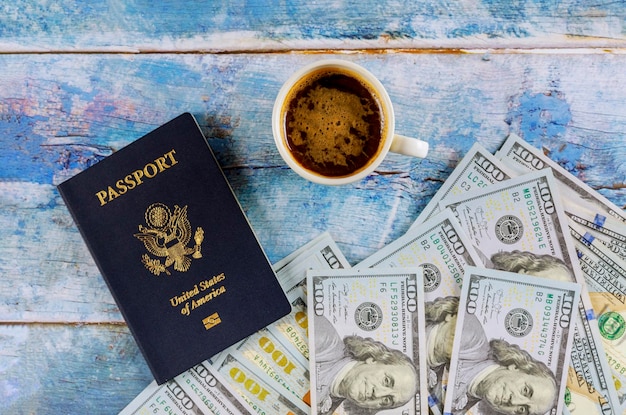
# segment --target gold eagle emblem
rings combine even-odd
[[[170,211],[169,207],[161,203],[154,203],[148,207],[145,213],[146,226],[139,224],[139,232],[133,235],[142,241],[147,251],[158,258],[154,258],[147,254],[142,254],[142,262],[151,273],[159,275],[163,272],[171,276],[169,269],[172,265],[174,270],[185,273],[190,267],[192,260],[189,256],[195,259],[201,258],[201,244],[204,238],[204,231],[200,226],[195,230],[194,240],[195,244],[192,248],[188,245],[192,237],[192,228],[187,216],[187,206],[181,207],[174,205],[174,213]],[[162,263],[160,258],[165,258]]]

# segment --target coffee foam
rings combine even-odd
[[[293,108],[293,122],[289,123],[288,127],[291,131],[291,140],[296,147],[306,146],[305,156],[317,164],[333,164],[347,167],[349,156],[356,157],[363,153],[367,138],[370,133],[370,122],[366,121],[368,116],[373,116],[375,112],[361,104],[359,97],[347,92],[318,86],[310,91],[308,97],[300,100],[297,107]]]
[[[342,175],[349,174],[362,168],[376,155],[381,139],[381,120],[384,116],[376,97],[369,86],[356,75],[340,71],[336,72],[327,70],[317,73],[295,86],[290,97],[285,120],[289,146],[294,156],[305,167],[324,175]]]

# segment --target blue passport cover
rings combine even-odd
[[[157,382],[161,384],[289,313],[291,308],[271,266],[194,117],[186,112],[59,185],[58,189],[150,368]]]

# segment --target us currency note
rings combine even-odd
[[[626,260],[626,225],[618,224],[606,224],[606,222],[599,226],[596,221],[586,219],[579,216],[573,215],[566,212],[570,220],[574,225],[582,225],[585,229],[585,233],[589,233],[596,240],[601,243],[613,253],[617,255],[622,260]]]
[[[282,270],[282,268],[292,262],[297,258],[301,256],[308,256],[307,253],[312,252],[316,252],[325,247],[328,246],[340,252],[340,251],[330,233],[327,231],[318,235],[308,242],[275,263],[273,265],[274,271],[278,273]]]
[[[206,361],[199,364],[168,382],[160,386],[154,381],[119,414],[124,415],[138,414],[136,415],[150,414],[207,415],[252,415],[247,404],[241,400],[225,380]]]
[[[484,188],[492,184],[497,183],[512,177],[509,169],[505,166],[482,146],[478,143],[475,143],[466,154],[417,218],[412,226],[414,227],[430,218],[441,210],[438,205],[441,200],[446,198],[473,190]]]
[[[573,345],[570,356],[570,363],[566,385],[565,403],[571,415],[620,415],[621,411],[617,394],[610,369],[605,358],[604,349],[601,342],[596,319],[587,317],[582,299],[587,297],[581,293],[581,299],[573,317]]]
[[[290,291],[287,297],[292,306],[292,312],[287,315],[276,322],[268,326],[268,330],[272,332],[281,343],[290,345],[308,361],[309,357],[308,328],[308,321],[306,301],[306,291],[300,286],[295,289]]]
[[[267,328],[281,341],[289,344],[296,349],[307,359],[309,358],[308,335],[308,321],[306,307],[306,270],[311,269],[336,269],[351,268],[350,264],[331,236],[329,232],[324,232],[317,237],[274,265],[278,279],[292,305],[292,312]]]
[[[121,411],[119,415],[140,415],[157,414],[180,415],[215,415],[212,411],[202,410],[186,392],[176,380],[171,380],[160,386],[154,381]]]
[[[436,298],[450,295],[459,296],[465,266],[469,265],[478,266],[483,264],[462,228],[450,210],[447,209],[434,215],[425,222],[413,227],[402,236],[356,265],[355,269],[376,268],[407,267],[421,267],[424,275],[424,295],[425,301],[431,301]]]
[[[306,297],[306,270],[312,268],[328,269],[343,268],[350,268],[350,264],[328,232],[324,232],[280,261],[273,265],[279,282],[292,306],[292,311],[286,316],[267,327],[281,339],[285,338],[284,343],[289,343],[300,351],[300,353],[308,359],[308,349],[306,329],[307,322],[305,301]],[[218,360],[225,350],[212,358],[212,360]]]
[[[277,262],[273,267],[277,275],[279,282],[287,294],[299,287],[305,287],[306,281],[306,271],[309,269],[333,269],[350,268],[350,264],[328,232],[324,232],[282,260]]]
[[[312,346],[310,363],[312,404],[311,411],[312,415],[331,414],[365,413],[372,408],[383,414],[427,414],[427,393],[425,381],[424,328],[422,275],[420,268],[390,268],[385,269],[337,270],[311,270],[307,272],[309,328]]]
[[[487,268],[496,268],[514,272],[525,273],[570,281],[583,282],[583,278],[578,266],[574,248],[569,236],[568,222],[562,208],[555,180],[550,170],[542,170],[510,179],[481,191],[471,192],[444,200],[441,204],[450,208],[477,250]]]
[[[475,192],[449,200],[448,206],[455,212],[463,227],[485,258],[486,267],[585,284],[573,242],[569,235],[569,223],[561,205],[556,183],[550,169],[545,169],[507,180],[482,192]],[[587,345],[591,355],[584,356],[576,354],[578,349],[574,349],[570,361],[575,363],[572,368],[576,376],[583,378],[587,383],[587,395],[575,384],[577,377],[570,377],[567,386],[580,392],[571,396],[571,400],[577,400],[581,408],[584,402],[595,402],[595,410],[587,414],[608,414],[607,408],[613,409],[617,405],[610,399],[615,396],[613,384],[604,381],[609,374],[601,359],[604,349],[598,337],[597,322],[587,290],[583,288],[580,301],[581,310],[574,314],[574,339],[577,345]],[[605,400],[611,400],[611,404],[596,400],[596,391],[601,391]]]
[[[519,173],[547,169],[551,169],[559,183],[565,210],[573,215],[586,218],[601,226],[605,221],[613,219],[618,223],[626,223],[626,213],[607,199],[568,172],[540,151],[515,134],[510,134],[500,150],[496,153],[496,157],[505,162]]]
[[[450,375],[443,413],[456,415],[465,414],[479,415],[492,414],[494,410],[505,413],[561,415],[564,403],[565,385],[573,336],[573,319],[580,295],[580,284],[516,274],[497,270],[467,267],[459,304],[450,369]]]
[[[297,399],[292,399],[290,395],[276,389],[267,382],[265,375],[256,368],[252,366],[237,352],[229,352],[221,357],[221,360],[213,365],[220,374],[229,381],[231,386],[249,405],[252,409],[252,413],[261,414],[292,415],[308,415],[309,411],[309,407],[301,401]]]
[[[310,406],[309,364],[308,360],[301,356],[297,351],[289,348],[290,344],[283,344],[267,328],[263,328],[227,350],[232,354],[241,357],[249,367],[255,367],[262,373],[264,380],[280,392],[291,395]],[[220,361],[214,363],[219,366]]]
[[[623,259],[626,259],[626,215],[624,211],[567,171],[537,149],[512,133],[495,156],[510,163],[516,171],[521,172],[533,171],[548,168],[552,170],[559,184],[564,204],[564,208],[571,221],[584,226],[601,242]]]
[[[252,367],[260,369],[258,376],[281,392],[294,395],[303,402],[310,404],[308,372],[308,358],[309,354],[307,329],[308,321],[305,299],[306,271],[310,268],[326,269],[341,268],[350,268],[349,264],[327,231],[316,238],[288,257],[286,261],[281,261],[274,266],[277,271],[278,279],[292,305],[292,310],[288,315],[215,356],[212,361],[221,363],[227,354],[240,357]]]
[[[205,361],[195,366],[191,369],[178,376],[176,380],[183,390],[193,399],[197,406],[203,409],[204,413],[218,415],[253,415],[249,407],[230,386],[228,382],[214,369],[210,363]]]
[[[626,412],[626,263],[609,251],[582,227],[571,224],[570,229],[574,239],[593,309],[597,317],[597,329],[601,335],[595,337],[601,340],[606,357],[599,356],[601,362],[609,366],[610,370],[606,380],[614,386],[616,396],[610,400],[616,408],[614,412],[620,414]]]
[[[368,268],[417,267],[422,268],[424,281],[424,296],[426,311],[426,359],[428,379],[429,405],[434,414],[440,414],[443,409],[443,395],[445,388],[445,375],[450,362],[450,352],[455,320],[452,313],[444,311],[458,302],[464,273],[467,266],[483,266],[482,262],[464,231],[449,209],[445,209],[419,225],[413,227],[404,235],[355,266],[358,269]],[[436,347],[438,336],[447,336],[449,346],[443,349]]]
[[[604,341],[604,347],[607,354],[608,363],[616,375],[615,381],[619,396],[619,402],[622,406],[622,413],[626,413],[625,409],[624,388],[622,381],[625,375],[624,362],[626,358],[624,335],[624,329],[626,317],[626,310],[623,303],[619,303],[616,298],[607,293],[590,293],[593,306],[600,310],[598,317],[598,323],[601,335]]]

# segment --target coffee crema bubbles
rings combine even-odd
[[[288,94],[283,111],[284,128],[288,147],[296,161],[305,168],[320,175],[330,177],[338,177],[350,175],[367,166],[377,156],[382,138],[386,135],[384,115],[381,102],[367,82],[354,73],[335,68],[322,68],[299,81]]]

